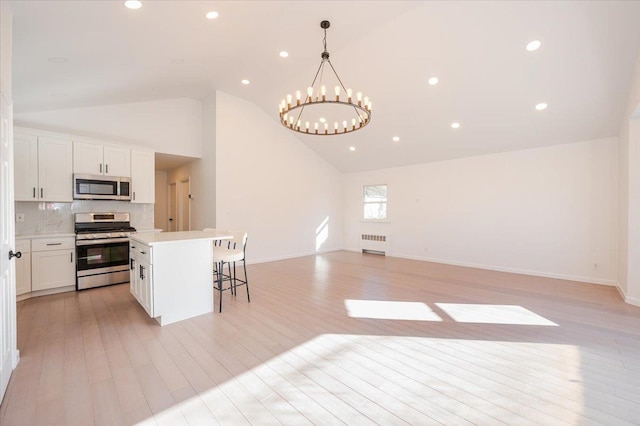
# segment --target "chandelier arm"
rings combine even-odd
[[[331,67],[331,68],[339,82],[345,92],[347,90],[340,78],[338,74],[335,69],[331,63],[331,61],[327,59],[327,61]]]
[[[313,88],[317,78],[320,73],[320,81],[322,81],[322,75],[321,71],[323,71],[324,59],[320,64],[317,71],[311,84],[312,89]],[[309,98],[309,96],[306,97]],[[310,98],[309,100],[311,100]]]
[[[365,119],[361,113],[361,111],[354,105],[353,107],[356,114],[359,118],[361,122],[364,122]]]

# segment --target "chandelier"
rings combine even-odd
[[[352,89],[345,87],[330,61],[327,49],[326,33],[330,25],[329,21],[324,20],[319,24],[324,31],[324,37],[323,41],[324,49],[321,55],[322,60],[311,84],[307,89],[304,97],[300,90],[295,92],[295,99],[290,93],[281,102],[279,106],[279,115],[282,125],[296,132],[313,135],[334,135],[350,133],[363,128],[370,122],[372,110],[372,103],[367,96],[363,97],[362,92],[357,92],[354,99]],[[327,93],[327,87],[323,84],[323,80],[326,64],[328,64],[338,84],[334,88],[334,96]],[[334,126],[329,127],[332,121]]]

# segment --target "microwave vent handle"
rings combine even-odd
[[[99,164],[99,172],[102,173],[102,164]]]
[[[105,173],[108,174],[108,164],[105,164]]]

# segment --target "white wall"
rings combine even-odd
[[[630,87],[627,106],[621,121],[619,136],[619,187],[618,270],[618,287],[627,302],[640,306],[640,242],[640,134],[640,52],[639,50]]]
[[[190,202],[191,216],[191,230],[198,230],[210,227],[215,227],[216,221],[216,196],[215,192],[216,182],[216,95],[212,94],[202,101],[202,112],[205,119],[202,123],[202,155],[201,159],[196,160],[172,170],[168,171],[167,183],[179,182],[189,177],[192,197]]]
[[[216,183],[217,229],[248,230],[247,258],[249,262],[265,261],[342,248],[342,193],[342,175],[295,138],[288,130],[279,125],[277,121],[253,104],[218,91],[216,109],[216,130],[217,178]],[[328,143],[323,139],[317,143]]]
[[[12,14],[9,3],[6,1],[1,1],[0,4],[0,92],[2,92],[7,100],[11,103],[12,99],[12,84],[11,86],[12,77]]]
[[[167,231],[168,218],[167,189],[167,171],[155,171],[155,193],[154,216],[154,228],[161,229],[165,232]]]
[[[58,131],[128,143],[149,147],[160,153],[197,157],[202,156],[202,106],[200,101],[187,98],[174,99],[101,106],[15,114],[16,125],[45,130]]]
[[[617,188],[617,140],[608,139],[549,147],[345,175],[345,247],[360,250],[359,234],[383,232],[390,235],[390,254],[396,256],[607,284],[615,284],[616,274]],[[362,185],[381,183],[389,184],[389,223],[362,223]],[[596,261],[600,269],[592,269]]]

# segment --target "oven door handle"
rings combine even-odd
[[[84,240],[77,240],[76,242],[76,246],[80,246],[99,245],[115,243],[129,242],[129,238],[116,238],[114,239],[106,239]]]

